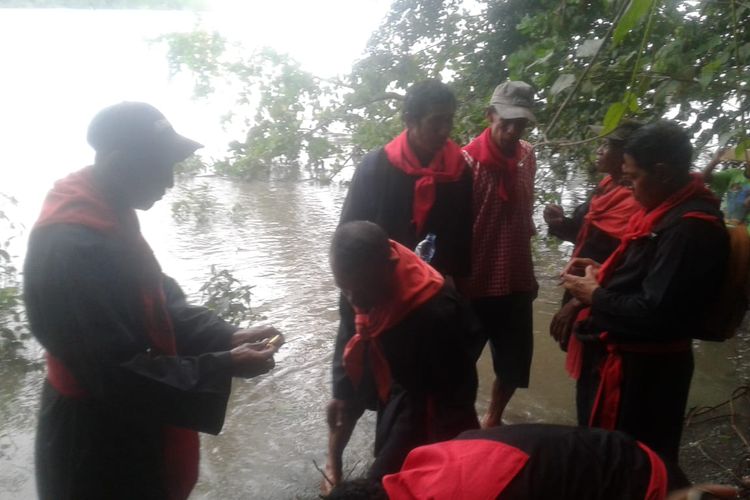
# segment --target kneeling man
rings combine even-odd
[[[477,351],[471,313],[440,274],[405,247],[389,239],[381,227],[369,222],[355,221],[340,225],[333,238],[330,255],[332,269],[337,284],[354,310],[354,317],[342,317],[337,338],[333,362],[333,399],[328,406],[329,440],[327,476],[334,485],[341,480],[342,454],[358,419],[366,408],[376,410],[378,414],[375,441],[375,458],[368,475],[374,479],[398,471],[408,452],[418,446],[455,437],[459,432],[479,426],[474,406],[477,386],[475,364]]]

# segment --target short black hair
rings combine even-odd
[[[335,232],[332,239],[330,251],[331,266],[336,270],[348,273],[365,267],[389,262],[391,249],[388,236],[384,230],[376,224],[366,221],[352,221],[340,225]]]
[[[333,489],[329,495],[322,497],[326,500],[388,500],[387,494],[380,481],[373,479],[368,479],[363,478],[342,482]]]
[[[457,103],[456,96],[449,86],[437,79],[428,79],[413,84],[407,91],[403,102],[402,111],[402,117],[404,121],[411,120],[419,121],[428,114],[432,109],[438,105],[447,104],[456,107]]]
[[[685,173],[689,172],[692,162],[693,149],[689,135],[680,125],[672,121],[661,120],[656,122],[643,126],[634,131],[625,143],[623,152],[633,157],[638,167],[651,172],[656,164],[661,163],[668,165],[673,170]]]

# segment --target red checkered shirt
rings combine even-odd
[[[471,274],[466,284],[465,291],[471,297],[494,297],[507,295],[514,292],[534,292],[538,287],[534,274],[530,239],[536,232],[532,217],[534,198],[534,184],[536,161],[531,143],[520,141],[523,151],[514,184],[511,188],[512,202],[502,202],[496,188],[499,181],[499,171],[482,167],[465,152],[466,159],[473,171],[473,230]]]

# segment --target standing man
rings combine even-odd
[[[482,422],[483,427],[500,426],[504,409],[517,388],[528,387],[533,347],[532,306],[538,287],[534,276],[530,240],[535,231],[532,218],[536,162],[532,146],[521,138],[526,128],[535,118],[532,112],[534,92],[531,86],[523,82],[508,81],[495,89],[485,115],[490,125],[464,149],[473,171],[473,229],[471,275],[461,287],[470,298],[490,343],[495,374],[490,405]]]
[[[368,220],[381,226],[391,238],[412,250],[429,233],[436,234],[436,252],[431,264],[444,275],[454,277],[467,276],[470,263],[471,226],[468,222],[471,212],[471,174],[459,147],[449,138],[457,105],[456,97],[448,86],[437,80],[427,80],[416,83],[408,89],[403,103],[402,114],[406,129],[385,147],[370,151],[355,171],[341,214],[341,223],[357,220]]]
[[[330,257],[334,278],[344,297],[356,313],[354,323],[341,325],[334,355],[334,399],[328,407],[329,439],[327,478],[335,485],[341,480],[343,452],[358,419],[366,408],[377,411],[377,419],[374,452],[375,458],[367,476],[376,479],[399,470],[406,455],[417,446],[453,438],[460,432],[479,426],[474,406],[477,381],[470,309],[437,271],[407,248],[388,238],[380,227],[370,222],[355,221],[340,225],[332,240]]]
[[[545,208],[544,217],[549,226],[550,234],[575,243],[572,258],[589,258],[597,262],[604,262],[619,244],[622,233],[635,213],[641,209],[634,197],[629,185],[623,181],[622,169],[624,144],[631,134],[642,125],[638,122],[627,120],[604,138],[604,143],[598,148],[596,165],[597,171],[606,175],[598,185],[589,201],[576,208],[573,218],[566,218],[558,205],[549,205]],[[584,306],[572,298],[569,293],[564,293],[563,304],[550,323],[550,334],[565,350],[577,314]]]
[[[57,182],[48,194],[29,240],[24,275],[24,295],[32,332],[46,350],[47,378],[44,384],[36,442],[36,468],[39,497],[43,499],[186,499],[198,477],[199,445],[198,432],[218,433],[223,425],[232,376],[248,378],[270,371],[277,347],[266,342],[279,334],[272,326],[241,330],[222,321],[209,310],[189,305],[177,282],[164,275],[153,253],[141,235],[135,209],[148,210],[173,184],[173,167],[202,145],[176,133],[164,116],[154,107],[140,102],[122,102],[99,111],[88,128],[88,141],[96,152],[95,163]]]
[[[693,370],[692,338],[702,337],[708,324],[720,319],[707,317],[712,304],[722,288],[729,254],[728,237],[719,208],[719,201],[704,186],[701,178],[691,176],[692,148],[689,135],[675,122],[661,121],[641,127],[633,133],[624,146],[623,176],[632,186],[634,197],[643,208],[632,217],[615,252],[601,265],[588,259],[574,259],[572,267],[585,267],[585,275],[563,274],[564,287],[586,307],[580,314],[568,347],[568,371],[577,380],[576,393],[579,424],[626,432],[667,459],[677,462],[683,421]]]

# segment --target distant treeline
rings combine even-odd
[[[84,9],[148,9],[171,10],[196,10],[206,8],[207,0],[0,0],[0,8],[61,8]]]

